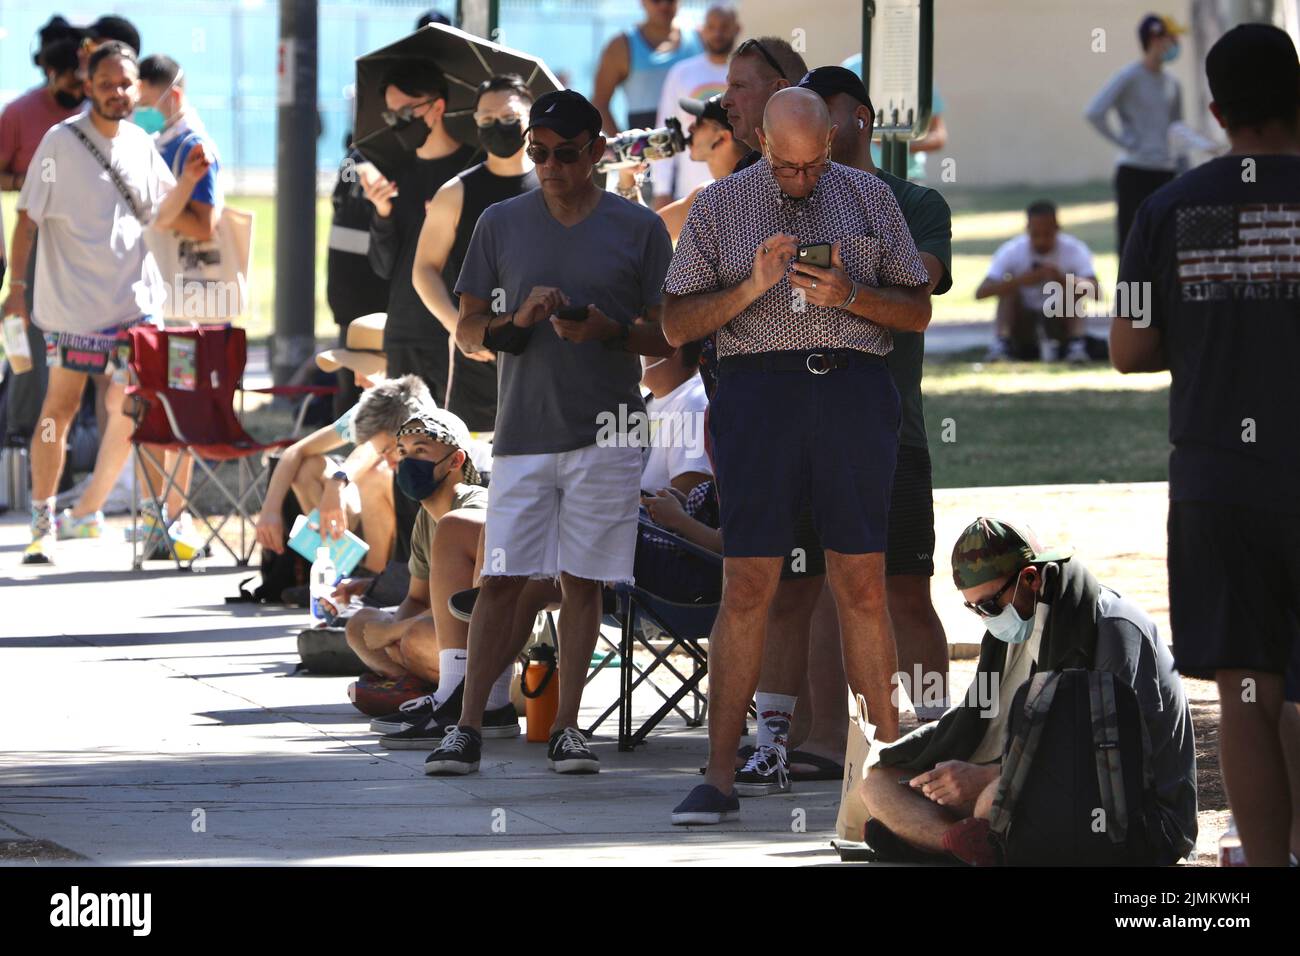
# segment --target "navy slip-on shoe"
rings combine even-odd
[[[739,815],[739,799],[735,794],[725,795],[714,786],[707,784],[699,784],[688,795],[673,811],[671,821],[673,825],[705,824],[711,825],[737,819]]]

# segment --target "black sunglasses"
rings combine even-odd
[[[594,140],[594,137],[582,146],[562,145],[552,149],[541,145],[531,144],[526,148],[526,154],[537,167],[545,164],[553,152],[557,161],[566,165],[578,162],[584,153]]]
[[[996,592],[988,598],[976,603],[966,601],[962,602],[966,608],[985,618],[997,617],[1002,611],[1002,606],[998,604],[998,599],[1010,588],[1018,582],[1024,569],[1023,568],[1014,575]]]
[[[757,39],[752,38],[743,42],[736,50],[735,56],[743,55],[752,50],[757,50],[770,67],[780,76],[784,77],[784,72],[776,60],[764,45]]]

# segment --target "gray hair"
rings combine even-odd
[[[422,379],[415,375],[406,375],[399,378],[387,380],[364,392],[356,407],[353,424],[358,443],[367,442],[380,432],[395,434],[422,406],[434,404],[431,394]]]

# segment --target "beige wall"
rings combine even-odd
[[[935,0],[935,79],[944,99],[949,142],[939,156],[954,158],[957,185],[1068,183],[1110,177],[1116,152],[1081,116],[1087,103],[1114,73],[1138,57],[1137,24],[1147,12],[1158,11],[1188,25],[1190,0]],[[862,0],[807,0],[797,9],[783,0],[745,0],[740,9],[746,35],[771,34],[790,38],[792,29],[804,29],[809,66],[836,63],[859,48]],[[1185,40],[1183,54],[1171,69],[1183,85],[1187,121],[1199,127],[1193,85],[1200,82],[1199,68]],[[1094,28],[1106,30],[1106,52],[1092,52]]]

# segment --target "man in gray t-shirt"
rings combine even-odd
[[[524,647],[532,617],[516,614],[521,592],[531,578],[559,578],[563,594],[558,713],[550,730],[548,765],[559,773],[596,773],[600,764],[577,727],[582,688],[599,629],[602,582],[632,581],[641,461],[637,423],[644,418],[638,355],[671,355],[660,328],[661,288],[672,253],[667,230],[655,213],[596,187],[591,175],[605,148],[599,112],[581,94],[567,89],[540,96],[530,110],[528,156],[536,166],[540,188],[490,207],[478,221],[455,290],[461,299],[456,344],[471,355],[485,349],[498,354],[500,386],[480,592],[470,622],[467,669],[458,724],[428,727],[428,737],[442,741],[425,764],[429,774],[464,774],[478,770],[485,707],[492,682]]]
[[[1117,73],[1086,107],[1085,117],[1101,135],[1120,147],[1115,178],[1117,205],[1117,252],[1121,254],[1136,209],[1145,198],[1176,175],[1177,161],[1171,145],[1171,132],[1197,148],[1213,149],[1216,145],[1183,124],[1181,89],[1178,81],[1163,68],[1175,59],[1179,51],[1178,36],[1186,31],[1171,18],[1152,14],[1143,18],[1138,29],[1143,56]],[[1109,117],[1113,109],[1121,124],[1118,132],[1113,130]]]

